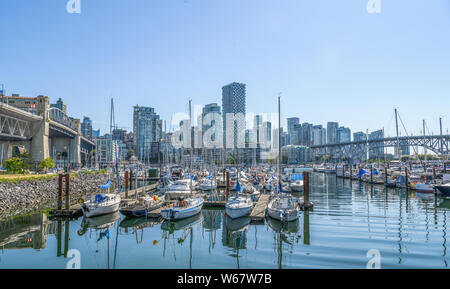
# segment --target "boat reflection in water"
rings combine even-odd
[[[83,236],[88,230],[88,229],[92,229],[96,231],[100,231],[107,230],[113,226],[121,217],[119,212],[115,212],[115,213],[88,218],[89,217],[84,217],[81,224],[81,229],[77,231],[79,236]]]
[[[167,243],[172,242],[172,247],[174,250],[175,244],[183,245],[189,235],[189,269],[192,269],[192,264],[193,252],[192,248],[193,244],[193,228],[201,223],[203,219],[203,214],[198,214],[191,217],[183,219],[172,221],[165,221],[161,224],[161,228],[163,231],[162,237],[164,241],[163,254],[164,257],[166,254]],[[178,231],[182,234],[176,237],[175,234]],[[175,261],[176,260],[175,251],[173,251]]]
[[[231,252],[229,256],[236,258],[236,264],[238,270],[240,268],[239,257],[239,251],[246,249],[247,238],[246,234],[250,227],[251,219],[247,216],[242,217],[237,219],[233,219],[228,216],[224,216],[224,222],[222,236],[222,242],[224,246],[230,248]]]
[[[301,237],[299,233],[299,223],[300,223],[298,219],[290,222],[281,222],[272,218],[268,218],[268,223],[269,227],[273,230],[274,234],[274,241],[276,246],[277,260],[277,265],[278,269],[283,269],[283,243],[287,244],[287,249],[290,255],[293,253],[294,244],[298,243],[298,242]]]
[[[143,217],[139,218],[131,217],[126,217],[119,223],[119,228],[124,229],[124,233],[127,234],[135,234],[136,238],[136,243],[138,244],[142,243],[143,239],[143,237],[144,229],[153,227],[162,223],[162,220],[159,218],[147,218]],[[138,231],[140,231],[140,238],[138,235]],[[128,231],[131,229],[131,232]],[[119,231],[122,233],[122,230]]]
[[[211,253],[212,249],[216,248],[215,247],[216,241],[216,234],[217,230],[221,228],[223,215],[223,210],[217,209],[212,209],[204,209],[202,210],[203,220],[202,229],[208,234],[209,240],[208,252]]]

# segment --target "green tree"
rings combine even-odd
[[[227,163],[230,164],[236,164],[236,160],[231,156],[228,156],[227,159]]]
[[[41,162],[38,168],[42,171],[47,171],[49,169],[53,169],[55,166],[55,164],[52,158],[50,157],[41,161]]]
[[[130,160],[131,157],[134,156],[134,150],[130,149],[127,156],[127,160]]]
[[[19,157],[15,157],[7,160],[4,165],[8,172],[13,173],[19,173],[23,171],[23,162]]]

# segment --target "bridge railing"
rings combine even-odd
[[[54,108],[50,108],[49,113],[49,115],[50,119],[56,122],[66,126],[74,130],[75,130],[75,127],[73,123],[73,120],[69,117],[61,110],[53,107]]]

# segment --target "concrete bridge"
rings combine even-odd
[[[440,156],[444,156],[449,154],[450,140],[450,135],[430,135],[426,136],[411,136],[395,137],[349,142],[312,146],[310,147],[312,155],[319,159],[323,156],[328,155],[333,159],[337,159],[343,156],[347,157],[349,159],[360,159],[364,157],[368,149],[373,153],[385,148],[390,147],[396,148],[398,144],[401,147],[405,146],[426,148]],[[384,156],[380,156],[381,159]]]
[[[70,118],[57,108],[50,108],[50,101],[48,96],[38,96],[36,107],[39,114],[36,115],[4,103],[0,103],[0,163],[12,157],[14,147],[23,147],[31,154],[33,162],[37,164],[46,158],[51,157],[60,165],[66,162],[72,167],[79,167],[90,162],[92,152],[95,147],[94,142],[82,136],[81,131],[81,120]]]

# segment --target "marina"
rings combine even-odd
[[[401,189],[336,178],[333,174],[311,173],[310,198],[315,205],[313,209],[301,211],[298,221],[285,223],[266,217],[260,222],[252,223],[252,215],[234,220],[227,217],[224,208],[203,208],[201,214],[174,222],[165,221],[160,218],[127,218],[117,213],[93,218],[57,219],[42,217],[23,217],[19,224],[15,219],[3,220],[0,224],[1,228],[0,243],[0,268],[20,268],[25,260],[30,268],[64,268],[70,257],[63,254],[70,249],[80,250],[82,258],[81,268],[234,268],[365,268],[368,259],[365,254],[371,249],[378,249],[382,255],[382,268],[448,268],[447,245],[447,225],[450,205],[446,199],[433,194],[427,195]],[[302,198],[302,193],[295,193],[294,197]]]

